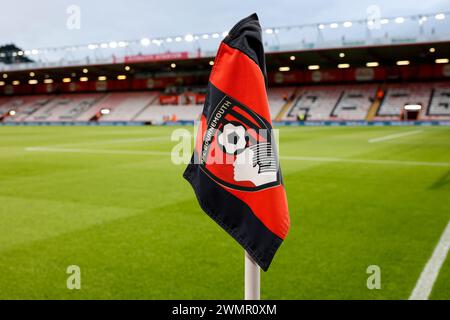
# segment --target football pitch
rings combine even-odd
[[[170,153],[175,143],[170,139],[172,131],[182,127],[0,127],[0,299],[243,299],[244,250],[200,209],[191,187],[181,176],[186,166],[172,164]],[[261,299],[408,299],[450,219],[450,127],[280,127],[280,156],[291,216],[291,229],[268,271],[262,274]],[[446,257],[429,298],[434,299],[450,299],[450,257]],[[68,290],[66,268],[75,264],[81,268],[81,290]],[[372,265],[380,266],[381,289],[367,289],[367,268]]]

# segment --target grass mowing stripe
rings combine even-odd
[[[412,300],[427,300],[432,290],[434,284],[438,276],[440,270],[445,260],[447,255],[450,248],[450,221],[449,221],[438,243],[435,248],[431,257],[427,263],[421,274],[413,291],[409,299]]]

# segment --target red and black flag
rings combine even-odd
[[[286,195],[278,160],[277,150],[273,134],[266,89],[267,79],[261,29],[257,15],[253,14],[237,23],[220,45],[209,80],[207,95],[195,144],[195,149],[191,162],[184,173],[184,177],[190,182],[203,210],[242,245],[263,270],[267,270],[278,248],[286,236],[290,223]]]

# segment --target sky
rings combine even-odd
[[[330,1],[332,0],[296,1],[279,0],[273,1],[235,0],[200,0],[196,1],[170,0],[157,1],[149,0],[40,0],[22,0],[20,1],[3,1],[0,15],[0,45],[12,42],[25,49],[82,44],[108,41],[140,39],[144,37],[168,36],[181,34],[223,31],[229,30],[237,21],[253,12],[257,12],[263,27],[339,21],[365,18],[367,8],[372,5],[378,5],[383,16],[409,15],[450,11],[450,0],[392,0],[384,1],[350,0]],[[67,9],[74,5],[80,10],[79,28],[67,27],[69,16]]]

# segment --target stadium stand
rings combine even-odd
[[[334,108],[338,102],[340,97],[343,93],[342,88],[335,86],[307,86],[299,89],[296,94],[295,100],[290,109],[284,117],[283,120],[296,120],[301,115],[305,115],[308,120],[328,120]]]
[[[377,86],[373,84],[367,85],[357,85],[347,88],[345,88],[336,106],[331,115],[333,117],[339,120],[360,120],[365,118],[374,100],[375,95]]]
[[[110,93],[105,99],[101,101],[102,108],[107,108],[111,113],[102,116],[98,121],[131,121],[142,111],[158,97],[158,92],[132,92],[130,93]]]
[[[187,106],[171,105],[150,105],[139,115],[134,119],[135,121],[150,122],[161,122],[169,120],[175,121],[182,120],[198,120],[202,111],[203,107],[202,105],[191,105]]]
[[[284,105],[285,105],[294,97],[295,87],[277,87],[268,89],[268,98],[270,109],[271,118],[275,119],[276,117],[281,111]]]
[[[297,87],[293,86],[276,87],[268,89],[268,97],[272,119],[284,121],[308,120],[320,121],[389,120],[400,120],[405,116],[404,106],[408,104],[418,104],[423,107],[417,113],[417,120],[450,120],[450,82],[440,82],[421,82],[409,83],[321,85]],[[25,122],[86,122],[90,121],[107,122],[144,122],[159,123],[169,121],[189,121],[198,120],[203,108],[204,96],[198,93],[186,92],[182,94],[176,93],[164,93],[160,91],[147,91],[127,92],[93,93],[79,93],[50,95],[27,95],[7,97],[0,97],[0,122],[14,123]],[[103,108],[108,111],[102,113]]]
[[[48,104],[51,99],[51,96],[41,95],[35,96],[24,96],[14,97],[10,99],[5,105],[6,111],[14,111],[15,114],[5,118],[3,122],[20,122],[25,121],[28,117],[47,104]]]
[[[424,118],[430,119],[450,119],[450,83],[437,83],[433,86],[430,103]]]
[[[376,115],[375,119],[380,120],[399,120],[402,116],[404,106],[408,104],[419,104],[423,106],[427,106],[430,99],[432,88],[432,84],[426,83],[405,83],[400,84],[394,83],[396,84],[389,84],[386,86],[384,99]]]
[[[44,105],[24,120],[28,122],[41,121],[48,121],[52,122],[57,121],[73,121],[77,120],[77,117],[92,106],[98,100],[101,95],[97,94],[68,94],[57,96],[48,103]]]

